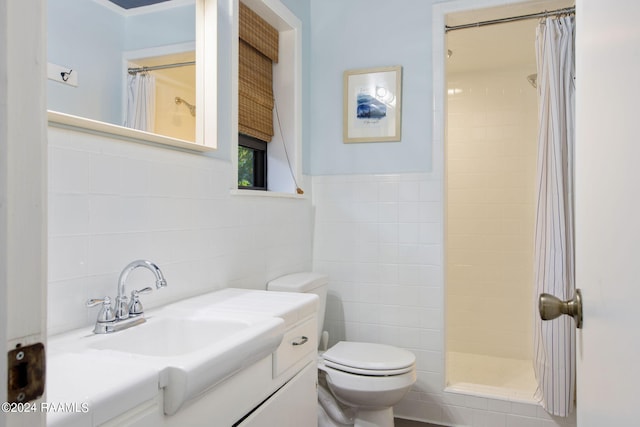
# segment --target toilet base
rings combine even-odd
[[[394,427],[393,409],[390,406],[389,408],[372,410],[360,409],[356,413],[354,421],[354,427]]]

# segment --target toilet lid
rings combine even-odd
[[[391,346],[380,344],[352,342],[347,342],[341,341],[322,354],[326,366],[345,371],[363,375],[399,375],[408,372],[414,368],[415,360],[414,354],[406,350]]]

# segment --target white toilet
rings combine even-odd
[[[326,381],[331,392],[336,399],[353,410],[353,424],[357,427],[390,427],[394,425],[392,407],[402,399],[416,381],[415,362],[414,354],[406,350],[387,345],[368,343],[341,341],[318,356],[318,369],[326,373]],[[276,279],[267,284],[267,291],[277,291],[313,293],[319,295],[318,324],[318,335],[319,341],[322,334],[327,295],[328,277],[320,274],[307,272],[287,275]],[[336,425],[349,425],[342,418]]]

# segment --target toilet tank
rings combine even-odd
[[[282,276],[267,283],[267,291],[273,291],[303,293],[312,293],[318,295],[319,299],[318,312],[318,340],[320,341],[323,329],[327,294],[328,280],[328,276],[323,274],[308,272],[301,272]]]

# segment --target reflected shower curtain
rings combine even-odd
[[[536,41],[539,114],[537,181],[537,206],[535,232],[535,301],[539,294],[547,292],[563,300],[572,299],[575,290],[574,275],[574,235],[573,204],[575,87],[574,82],[574,16],[566,16],[557,18],[546,18],[538,25]],[[549,321],[542,321],[536,312],[534,332],[534,366],[538,387],[536,396],[548,413],[558,416],[567,416],[573,411],[575,395],[575,324],[571,317],[565,316]]]
[[[138,73],[134,75],[128,75],[127,86],[127,114],[124,126],[131,128],[150,132],[154,132],[155,108],[155,77],[147,73]]]

